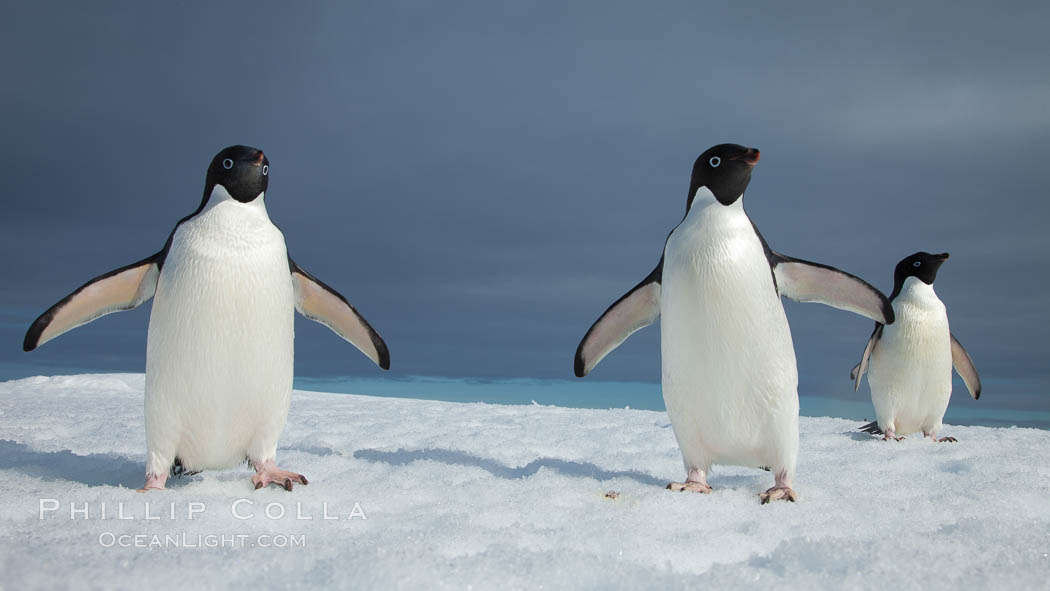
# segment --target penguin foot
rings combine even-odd
[[[677,492],[689,491],[703,494],[710,493],[713,489],[706,483],[706,471],[698,468],[692,468],[688,470],[686,483],[671,482],[665,489]]]
[[[150,473],[146,475],[146,482],[143,487],[137,490],[137,492],[144,493],[153,490],[164,490],[167,477],[167,474],[156,474]]]
[[[784,499],[795,503],[798,497],[791,487],[787,486],[775,486],[760,494],[761,504],[766,504],[774,500]]]
[[[938,438],[935,433],[927,432],[923,432],[924,437],[928,437],[934,442],[957,442],[957,439],[949,436]]]
[[[257,472],[251,479],[256,490],[260,489],[271,484],[278,484],[290,492],[293,487],[293,483],[308,484],[306,477],[300,474],[279,469],[272,460],[268,460],[260,464],[253,464]]]
[[[699,482],[690,482],[688,481],[684,483],[672,482],[667,485],[666,489],[676,492],[680,492],[687,491],[701,493],[708,493],[712,492],[712,488],[705,483]]]
[[[796,502],[797,496],[791,487],[791,478],[786,469],[779,469],[775,475],[775,482],[773,487],[760,494],[761,504],[768,504],[770,501],[783,499],[792,502]]]

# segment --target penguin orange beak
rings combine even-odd
[[[946,252],[939,255],[937,255],[938,259],[943,262],[944,261],[948,260],[950,256],[949,253]]]
[[[256,166],[261,165],[265,157],[263,152],[260,150],[254,155],[250,161],[250,163]]]
[[[760,158],[760,150],[752,148],[747,148],[745,152],[732,158],[734,160],[743,160],[748,166],[752,167],[756,165]]]

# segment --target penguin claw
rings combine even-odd
[[[676,492],[680,492],[689,491],[704,494],[709,493],[713,490],[710,486],[704,483],[696,482],[687,482],[684,483],[672,482],[667,485],[666,489]]]
[[[770,501],[783,499],[792,502],[797,502],[797,495],[790,487],[784,486],[775,486],[760,494],[761,504],[768,504]]]
[[[293,490],[293,483],[308,484],[307,480],[303,475],[296,473],[279,469],[271,459],[261,464],[254,464],[257,472],[251,479],[257,490],[272,484],[276,484],[288,491]]]
[[[948,436],[939,439],[935,439],[936,442],[959,442],[956,438]]]

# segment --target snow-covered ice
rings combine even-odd
[[[1027,428],[944,427],[959,443],[936,444],[914,437],[896,444],[857,433],[858,422],[829,418],[801,418],[801,448],[796,487],[801,502],[760,505],[756,495],[773,482],[766,471],[716,466],[710,495],[667,492],[663,485],[684,475],[681,460],[666,414],[660,412],[455,403],[296,391],[278,454],[279,466],[306,474],[311,484],[288,492],[275,487],[254,492],[247,467],[170,480],[170,490],[140,495],[144,468],[143,375],[123,374],[32,378],[0,383],[0,588],[322,587],[369,588],[662,588],[720,585],[724,588],[1047,588],[1050,574],[1050,432]]]

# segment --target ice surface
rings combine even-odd
[[[803,417],[797,487],[801,502],[760,505],[756,496],[773,482],[768,472],[719,466],[710,478],[713,494],[670,493],[662,487],[684,473],[667,417],[661,412],[455,403],[296,391],[277,464],[306,475],[311,483],[290,493],[276,487],[254,492],[245,467],[173,480],[168,491],[141,494],[145,449],[142,410],[142,374],[37,377],[0,384],[0,588],[271,587],[519,589],[524,588],[661,588],[718,585],[722,588],[1046,588],[1050,579],[1050,432],[1025,428],[945,427],[960,443],[936,444],[916,438],[892,444],[857,433],[858,421]],[[290,535],[302,536],[304,547],[263,547],[259,544],[291,544]],[[243,536],[230,543],[208,535]],[[115,519],[120,503],[128,520]]]

